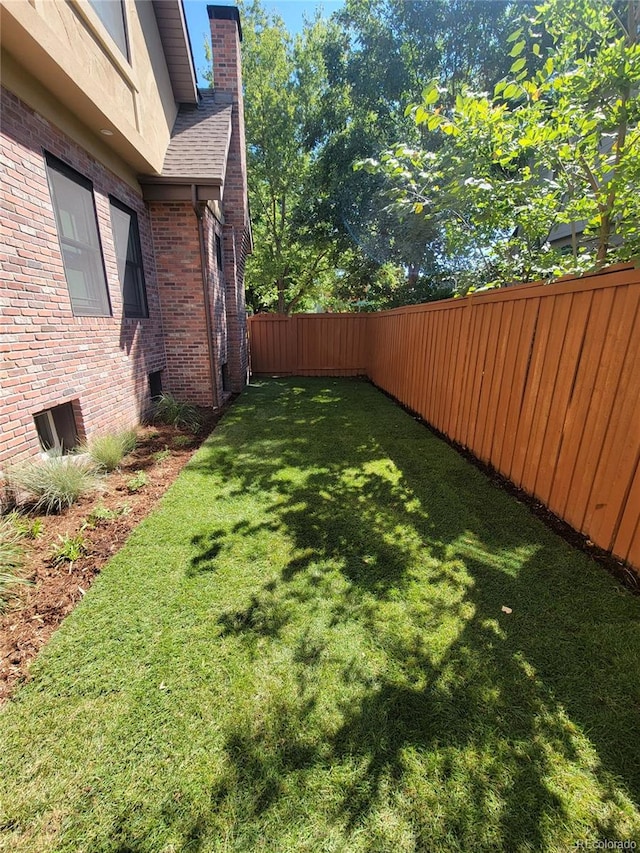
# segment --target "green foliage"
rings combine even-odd
[[[422,130],[402,117],[404,104],[420,98],[425,81],[437,76],[442,82],[442,100],[451,105],[464,83],[477,87],[493,86],[510,67],[505,42],[518,12],[533,9],[529,5],[461,0],[432,0],[428,3],[409,3],[402,0],[348,0],[335,18],[339,26],[328,32],[323,47],[329,85],[310,135],[317,147],[314,188],[307,200],[310,218],[328,223],[324,228],[361,255],[352,275],[339,277],[333,290],[343,295],[350,285],[361,302],[363,289],[380,293],[380,299],[364,301],[381,306],[409,304],[419,298],[418,280],[428,295],[450,291],[450,269],[443,263],[445,235],[438,221],[416,216],[409,206],[394,205],[381,175],[352,169],[354,161],[379,159],[380,154],[400,137],[416,148],[425,142]],[[405,283],[384,293],[390,264],[404,271]],[[381,272],[375,283],[371,281],[372,266]],[[438,143],[428,140],[429,149]]]
[[[88,553],[88,543],[81,533],[72,536],[68,534],[58,536],[58,543],[54,548],[51,558],[55,565],[65,562],[73,563]]]
[[[96,474],[92,464],[81,458],[65,455],[53,454],[45,460],[35,460],[10,468],[7,477],[15,501],[32,505],[34,510],[46,513],[58,512],[71,505],[81,496],[92,490],[96,485]]]
[[[104,523],[110,522],[123,515],[127,515],[130,511],[130,505],[125,504],[115,509],[111,509],[107,507],[100,505],[96,507],[88,514],[83,527],[92,529]]]
[[[175,426],[175,427],[187,429],[195,434],[201,429],[203,423],[203,419],[199,410],[191,404],[179,401],[169,394],[163,394],[155,401],[152,416],[155,421]]]
[[[171,451],[166,445],[163,450],[155,452],[153,455],[154,462],[160,464],[165,461],[171,458]]]
[[[134,476],[129,479],[126,484],[127,488],[130,493],[134,493],[139,491],[148,485],[148,477],[144,470],[137,470]]]
[[[312,306],[320,294],[329,287],[336,273],[338,246],[324,232],[321,222],[306,215],[312,188],[313,153],[305,138],[305,130],[328,86],[321,47],[328,25],[320,20],[306,24],[301,35],[292,39],[279,16],[267,14],[257,1],[244,6],[242,43],[245,117],[247,143],[249,192],[254,238],[254,252],[247,260],[246,275],[249,304],[256,310],[267,308],[286,313]]]
[[[26,535],[20,527],[18,514],[13,512],[6,515],[0,515],[0,613],[4,608],[14,586],[27,583],[26,579],[21,576],[24,557],[24,551],[20,540]]]
[[[93,438],[88,445],[81,448],[80,452],[88,453],[99,468],[105,471],[115,470],[120,464],[123,458],[135,448],[137,439],[136,430],[128,430],[123,432],[107,434]]]
[[[468,266],[473,276],[493,285],[547,277],[567,271],[579,272],[640,253],[640,198],[637,192],[640,170],[638,119],[640,115],[640,54],[637,4],[576,0],[550,0],[537,7],[537,18],[527,19],[512,35],[510,74],[496,84],[493,95],[479,94],[465,87],[448,108],[446,87],[434,78],[423,91],[422,101],[407,110],[432,146],[396,145],[379,159],[362,160],[359,167],[376,175],[385,173],[398,207],[437,224],[445,235],[448,255]],[[570,225],[573,237],[570,254],[563,254],[548,243],[554,226]],[[552,40],[550,45],[540,40],[542,31]]]
[[[36,518],[32,519],[25,515],[14,510],[13,512],[9,513],[8,517],[11,518],[16,528],[22,537],[34,540],[38,539],[43,534],[44,526],[42,519]]]

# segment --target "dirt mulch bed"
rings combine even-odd
[[[35,540],[24,539],[25,555],[23,575],[32,585],[14,587],[6,610],[0,614],[0,704],[10,696],[18,685],[29,679],[29,665],[64,618],[85,595],[93,580],[108,560],[121,548],[131,531],[147,516],[218,421],[224,410],[209,415],[198,436],[164,424],[139,428],[137,448],[124,459],[120,469],[101,478],[99,490],[84,497],[59,515],[29,516],[29,520],[41,519],[42,531]],[[52,553],[60,537],[81,534],[86,546],[86,554],[72,563],[52,561]],[[108,511],[109,518],[87,521],[88,516],[99,507]],[[136,474],[144,472],[147,483],[134,491]]]

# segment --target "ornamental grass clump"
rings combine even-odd
[[[162,394],[155,402],[152,417],[154,421],[164,423],[196,433],[201,429],[203,421],[202,415],[194,405],[176,400],[171,394]]]
[[[0,516],[0,612],[4,609],[11,587],[17,584],[24,584],[28,582],[20,574],[23,562],[23,548],[21,542],[23,534],[16,522],[15,513]]]
[[[93,438],[89,444],[80,448],[80,452],[88,454],[99,469],[109,472],[115,470],[120,464],[125,456],[136,447],[137,436],[133,429],[118,433],[111,433]]]
[[[91,460],[67,455],[53,454],[46,459],[28,462],[14,468],[8,474],[9,485],[16,503],[32,505],[34,510],[48,514],[60,511],[64,508],[72,505],[80,497],[95,488],[97,484],[95,465]]]

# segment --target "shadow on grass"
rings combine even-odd
[[[464,849],[547,849],[554,832],[568,820],[566,799],[558,794],[558,766],[576,768],[566,785],[578,792],[587,773],[595,780],[603,806],[597,828],[605,838],[619,838],[619,825],[608,814],[607,803],[640,802],[640,766],[633,757],[640,727],[640,687],[632,680],[640,654],[639,605],[596,566],[541,526],[526,510],[367,385],[292,380],[264,385],[230,414],[225,435],[198,464],[234,484],[231,493],[260,492],[269,520],[263,523],[238,522],[229,532],[214,530],[200,541],[192,572],[212,571],[226,535],[252,536],[266,530],[280,530],[292,544],[294,555],[278,575],[252,594],[244,607],[221,615],[222,635],[246,638],[257,656],[266,652],[255,640],[293,645],[291,663],[292,691],[287,702],[265,700],[258,720],[245,720],[226,735],[227,775],[212,794],[214,806],[233,803],[240,821],[253,822],[282,797],[283,787],[313,771],[345,770],[340,795],[326,805],[351,830],[365,825],[374,811],[392,803],[408,820],[421,849],[428,850],[434,827]],[[383,667],[369,666],[335,641],[340,632],[353,632],[386,661]],[[331,691],[329,719],[317,716]]]

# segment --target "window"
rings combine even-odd
[[[221,365],[223,391],[228,392],[231,390],[228,363],[226,362]]]
[[[111,217],[116,253],[119,278],[123,297],[124,311],[124,316],[128,318],[139,318],[148,317],[148,311],[139,233],[138,221],[136,213],[115,199],[110,197]]]
[[[222,251],[222,244],[220,236],[216,233],[215,238],[216,258],[219,271],[222,271],[223,264]]]
[[[129,59],[125,19],[124,6],[122,0],[89,0],[90,4],[121,51],[126,58]]]
[[[162,394],[162,371],[155,371],[148,374],[149,388],[151,399],[156,401]]]
[[[111,311],[99,237],[92,185],[89,181],[57,159],[46,155],[48,177],[67,283],[74,316],[111,316]]]
[[[78,445],[78,434],[72,404],[66,403],[34,415],[34,420],[40,442],[44,451],[55,451],[63,453],[67,453]]]

